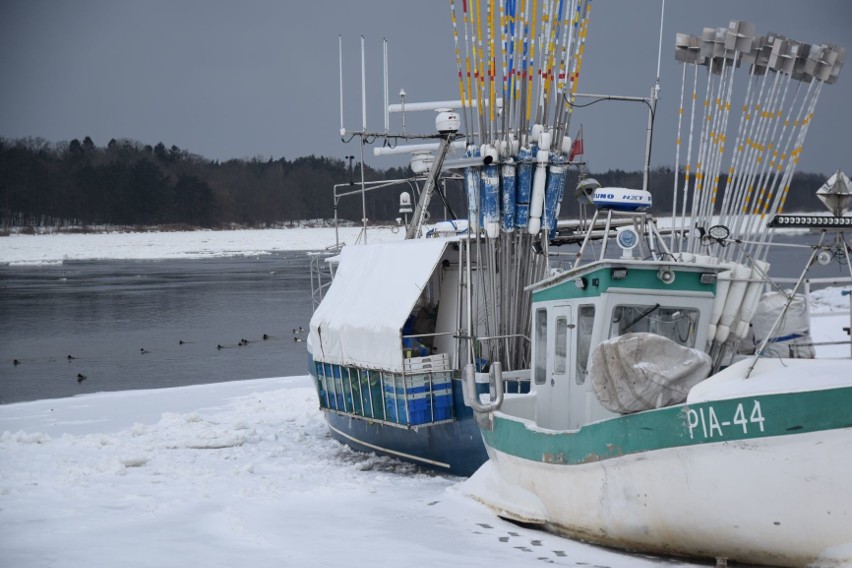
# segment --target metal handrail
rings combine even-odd
[[[848,295],[850,299],[850,307],[847,311],[833,312],[821,312],[815,313],[811,312],[810,298],[811,292],[811,284],[818,284],[832,286],[843,286],[852,285],[852,277],[822,277],[805,279],[803,283],[803,293],[809,317],[827,317],[849,314],[849,327],[844,329],[850,336],[849,341],[819,342],[813,342],[808,345],[813,346],[824,346],[850,344],[850,356],[852,356],[852,291],[844,291],[842,295]],[[797,282],[797,278],[775,278],[773,282],[782,283],[793,283]]]

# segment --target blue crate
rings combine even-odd
[[[326,391],[321,377],[317,377],[315,380],[315,386],[317,390],[320,406],[325,406],[327,393]]]
[[[437,408],[448,408],[452,407],[453,403],[452,394],[443,394],[445,395],[435,396],[433,404]]]
[[[412,425],[424,424],[432,422],[431,410],[427,408],[423,410],[417,410],[410,412],[409,417],[408,423]]]
[[[452,418],[452,406],[445,406],[441,407],[434,407],[434,421],[448,420]]]
[[[387,419],[397,423],[415,425],[429,423],[433,421],[447,420],[452,418],[453,399],[450,393],[437,396],[427,394],[411,395],[407,397],[386,392],[385,407],[387,414]]]
[[[368,376],[361,375],[359,378],[358,386],[360,395],[358,399],[360,406],[356,406],[356,412],[360,414],[363,411],[363,415],[372,418],[384,418],[382,406],[382,392],[377,382],[373,385]]]
[[[418,386],[414,387],[407,387],[399,386],[395,387],[392,385],[384,384],[384,392],[393,395],[403,395],[408,394],[409,396],[426,395],[432,394],[437,395],[445,394],[451,391],[452,387],[451,383],[447,383],[443,384],[434,384],[430,390],[429,385]]]
[[[408,418],[412,413],[430,409],[430,401],[421,395],[417,398],[409,396],[408,398],[402,395],[398,396],[386,394],[385,403],[388,414],[393,421],[400,423],[409,423]]]
[[[322,363],[324,374],[327,377],[341,378],[341,368],[339,365],[324,363],[323,365]]]
[[[398,414],[400,418],[404,420],[406,409],[413,411],[428,409],[431,405],[430,400],[424,397],[417,398],[400,396],[386,395],[385,401],[385,405],[389,412]]]
[[[386,414],[386,418],[391,421],[398,423],[407,423],[405,401],[392,398],[386,398],[385,404]]]

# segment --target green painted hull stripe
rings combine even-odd
[[[619,280],[612,279],[611,274],[612,266],[608,265],[604,268],[600,268],[587,273],[577,272],[586,278],[587,284],[585,289],[578,288],[573,279],[560,282],[549,287],[534,291],[532,295],[533,302],[538,302],[591,297],[598,297],[612,287],[664,292],[674,291],[715,293],[716,284],[704,284],[700,282],[701,272],[682,270],[674,270],[676,276],[675,281],[670,284],[664,284],[657,276],[657,269],[652,270],[634,267],[630,267],[626,278]]]
[[[836,429],[852,428],[852,386],[834,389],[758,396],[708,402],[692,405],[680,405],[622,416],[587,425],[577,431],[561,432],[527,428],[523,422],[504,418],[499,413],[495,415],[493,430],[482,430],[485,443],[496,450],[528,460],[569,465],[594,462],[636,453],[714,443],[775,437]]]

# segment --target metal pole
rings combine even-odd
[[[841,232],[838,240],[843,243],[844,254],[850,277],[852,279],[852,259],[850,259],[850,247],[846,241],[843,233]],[[849,319],[850,351],[850,357],[852,357],[852,290],[846,290],[845,293],[849,296],[850,302]]]
[[[367,128],[366,107],[366,88],[365,65],[365,40],[363,35],[361,35],[361,77],[362,111],[362,131],[366,132]],[[363,139],[362,144],[363,146]]]
[[[660,25],[659,41],[658,50],[658,57],[656,73],[656,78],[657,84],[659,84],[661,64],[662,43],[663,39],[664,16],[665,10],[665,0],[662,0],[661,10]]]
[[[423,190],[415,208],[412,218],[412,221],[407,230],[405,238],[410,239],[415,238],[418,234],[425,218],[429,203],[437,185],[437,181],[441,171],[444,160],[450,146],[453,135],[449,134],[441,139],[439,148]]]
[[[338,218],[338,206],[339,198],[337,195],[337,191],[335,187],[334,192],[334,217],[335,239],[335,247],[339,248],[339,241]]]
[[[363,134],[360,139],[361,141],[360,145],[361,151],[361,162],[360,166],[361,174],[361,184],[362,206],[362,215],[364,244],[367,244],[367,226],[366,203],[365,169],[364,160],[364,148],[365,142]]]
[[[342,137],[345,133],[344,122],[343,99],[343,74],[342,51],[342,35],[339,35],[339,93],[340,101],[339,99],[340,111],[340,133]]]
[[[643,173],[643,190],[648,190],[648,182],[651,157],[654,119],[655,111],[659,90],[659,81],[657,81],[651,91],[651,95],[648,101],[649,107],[648,119],[646,131],[645,163]]]
[[[387,38],[383,38],[383,52],[384,98],[384,124],[385,132],[389,132],[389,86],[388,88],[389,81],[388,58],[388,43]]]
[[[749,378],[757,363],[773,334],[782,320],[786,315],[790,305],[803,282],[818,253],[821,248],[827,232],[823,229],[819,242],[814,248],[812,253],[803,271],[791,292],[787,302],[768,331],[766,336],[756,350],[751,363],[746,373],[745,378]]]

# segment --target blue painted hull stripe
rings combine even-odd
[[[404,459],[431,464],[429,465],[450,469],[450,464],[424,458],[414,455],[396,451],[371,444],[355,438],[328,424],[328,427],[337,434],[357,444],[388,454],[398,456]]]

